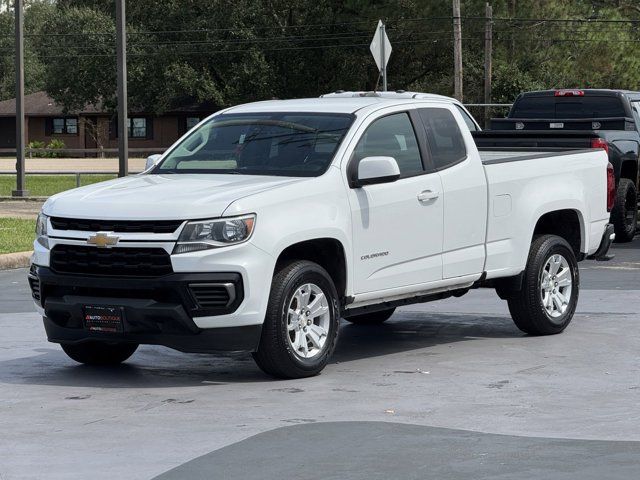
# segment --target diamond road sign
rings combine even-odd
[[[384,28],[384,25],[380,19],[370,47],[370,50],[373,56],[377,66],[380,71],[384,70],[386,68],[392,49],[389,39]]]

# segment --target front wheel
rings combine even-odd
[[[543,235],[533,240],[524,274],[522,289],[511,294],[508,299],[508,305],[512,318],[519,329],[533,335],[547,335],[561,333],[572,320],[577,304],[579,292],[579,276],[578,265],[572,248],[563,238],[553,235]]]
[[[104,366],[120,364],[128,359],[138,349],[138,344],[132,343],[109,343],[97,341],[88,341],[77,344],[61,344],[62,349],[69,357],[77,362],[90,365],[99,365]]]
[[[321,266],[309,261],[295,261],[279,269],[273,278],[267,311],[258,348],[253,357],[259,367],[266,373],[279,378],[301,378],[316,375],[324,368],[334,349],[337,341],[339,316],[338,295],[331,277]]]

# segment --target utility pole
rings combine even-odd
[[[460,0],[453,0],[453,17],[454,51],[454,97],[461,102],[463,101],[463,83],[462,60],[462,37],[460,11]]]
[[[24,136],[25,126],[24,103],[24,37],[23,0],[15,0],[14,6],[15,16],[15,59],[16,81],[16,189],[12,193],[12,197],[25,197],[30,194],[25,188],[25,140]]]
[[[517,0],[509,0],[508,11],[509,9],[509,15],[511,20],[510,25],[510,44],[509,46],[510,50],[510,54],[512,58],[516,51],[516,34],[513,32],[516,32],[515,26],[516,26],[514,18],[515,19],[517,15]]]
[[[491,104],[492,88],[492,6],[486,2],[485,41],[484,85],[484,104]],[[488,128],[491,116],[491,109],[487,106],[484,111],[484,129]]]
[[[126,51],[127,47],[126,38],[126,19],[125,0],[116,0],[116,29],[117,57],[117,98],[118,130],[119,172],[118,175],[121,177],[128,175],[128,141],[127,102],[127,70]]]

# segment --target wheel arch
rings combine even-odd
[[[619,178],[624,178],[632,180],[637,186],[638,180],[638,160],[625,160],[621,165]]]
[[[586,244],[588,237],[585,230],[584,220],[582,214],[579,210],[571,209],[561,209],[546,212],[538,216],[531,238],[531,242],[537,235],[546,234],[551,234],[559,236],[567,241],[572,248],[579,261],[587,252],[587,246]]]
[[[304,240],[293,243],[283,248],[277,257],[275,265],[275,271],[288,262],[295,260],[307,260],[318,264],[324,268],[331,277],[341,300],[347,295],[348,273],[346,250],[342,242],[336,238],[330,237],[323,237]]]

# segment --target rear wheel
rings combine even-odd
[[[279,378],[300,378],[316,375],[324,368],[336,345],[339,319],[338,295],[331,277],[321,266],[309,261],[295,261],[281,268],[273,278],[267,311],[258,350],[253,354],[254,360],[264,372]]]
[[[534,239],[530,251],[521,290],[511,293],[507,301],[511,315],[517,327],[527,333],[534,335],[547,335],[560,333],[569,325],[575,312],[579,293],[579,274],[577,262],[572,248],[563,238],[553,235],[543,235]]]
[[[616,197],[614,207],[611,213],[611,222],[613,223],[616,236],[615,241],[621,243],[632,241],[635,235],[637,223],[638,207],[637,190],[632,180],[623,178],[619,182],[616,192]]]
[[[380,325],[391,317],[395,313],[395,308],[388,309],[367,313],[346,317],[344,318],[348,321],[354,324],[361,325]]]
[[[61,344],[62,349],[69,357],[77,362],[90,365],[117,365],[127,360],[138,348],[138,344],[132,343],[109,343],[97,341],[89,341],[77,344]]]

